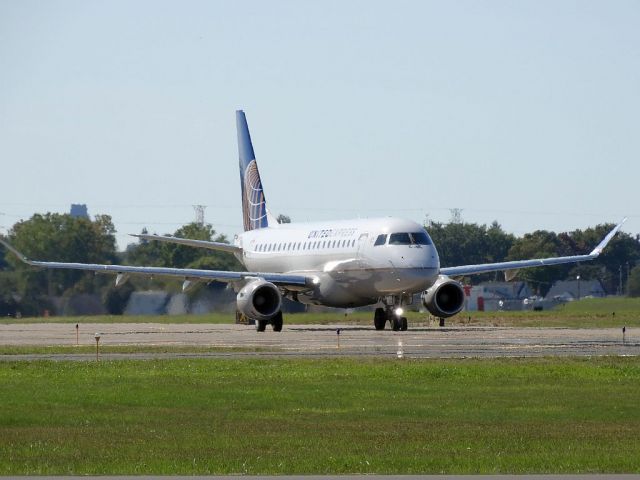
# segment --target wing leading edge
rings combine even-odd
[[[312,285],[313,279],[303,276],[277,273],[257,272],[239,272],[191,269],[156,267],[148,267],[117,265],[91,264],[75,263],[34,261],[29,259],[0,237],[0,243],[13,253],[23,262],[35,267],[50,269],[69,269],[91,271],[98,273],[114,274],[121,278],[129,275],[156,276],[176,278],[191,282],[196,281],[220,281],[225,282],[242,281],[252,278],[261,278],[283,288],[290,287],[307,287]]]
[[[495,263],[442,268],[440,270],[441,274],[454,277],[491,272],[517,270],[524,268],[546,266],[594,260],[599,256],[627,219],[625,217],[621,222],[612,229],[598,245],[589,254],[585,255],[545,258],[541,259],[523,260]]]

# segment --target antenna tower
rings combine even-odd
[[[451,216],[450,223],[458,224],[462,223],[462,213],[463,209],[457,208],[452,208],[454,209],[450,209]]]
[[[197,225],[203,226],[204,225],[205,215],[205,211],[206,205],[193,205],[193,206],[195,213],[195,221]]]

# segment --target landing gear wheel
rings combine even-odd
[[[401,317],[400,320],[400,330],[403,331],[407,331],[408,327],[408,322],[406,317]]]
[[[383,308],[376,308],[374,315],[374,325],[376,330],[384,330],[386,325],[387,319],[385,311]]]
[[[444,327],[445,325],[445,318],[439,318],[439,325],[440,327]]]
[[[283,316],[281,311],[276,314],[276,315],[271,321],[274,333],[275,332],[280,332],[282,331],[283,323]]]
[[[393,331],[397,331],[401,330],[401,319],[398,317],[394,315],[392,318],[392,329]]]
[[[268,321],[262,320],[257,320],[255,321],[256,331],[259,332],[264,332],[266,328]]]

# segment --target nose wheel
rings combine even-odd
[[[374,325],[376,330],[384,330],[387,322],[389,322],[393,331],[406,331],[408,328],[408,323],[407,318],[395,313],[396,308],[390,307],[385,308],[376,308],[374,315]]]
[[[406,331],[408,328],[408,322],[406,317],[402,317],[396,316],[394,314],[392,322],[392,327],[393,331]]]

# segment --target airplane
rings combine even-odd
[[[623,224],[626,218],[613,228],[589,254],[582,255],[449,267],[441,267],[436,247],[424,227],[413,221],[393,217],[331,221],[312,223],[278,223],[268,208],[245,114],[242,110],[237,110],[236,116],[244,232],[236,236],[232,244],[145,234],[133,235],[144,240],[153,240],[223,251],[233,254],[248,270],[243,272],[136,266],[31,261],[0,237],[0,242],[24,262],[35,267],[50,269],[73,269],[115,274],[116,287],[133,275],[181,278],[184,292],[200,282],[222,281],[230,283],[237,293],[237,312],[254,321],[257,331],[263,332],[270,323],[274,332],[279,332],[283,329],[282,299],[286,298],[306,304],[343,308],[376,305],[373,321],[376,330],[384,330],[388,322],[394,331],[405,331],[408,327],[403,308],[412,302],[414,294],[419,294],[423,306],[442,321],[457,314],[464,308],[465,298],[463,286],[458,280],[465,276],[503,270],[508,279],[513,278],[519,269],[593,260],[598,257]]]

